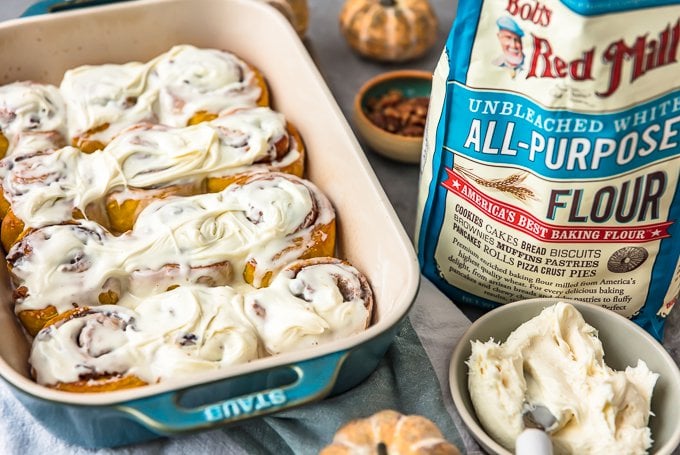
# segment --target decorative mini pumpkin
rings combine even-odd
[[[307,0],[263,0],[283,14],[293,26],[299,36],[303,37],[306,33],[309,21],[309,9]]]
[[[437,19],[431,6],[427,0],[346,0],[340,15],[340,28],[343,35],[351,47],[363,56],[381,61],[398,62],[414,59],[422,55],[434,44],[437,33]]]

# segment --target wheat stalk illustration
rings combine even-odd
[[[536,195],[531,189],[521,185],[528,174],[526,172],[518,173],[514,173],[504,178],[488,179],[482,178],[475,174],[470,170],[458,165],[454,165],[454,169],[469,179],[481,186],[499,191],[507,194],[523,202],[536,199]]]

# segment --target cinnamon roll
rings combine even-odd
[[[244,313],[242,295],[230,287],[181,286],[173,290],[144,299],[134,308],[138,315],[142,336],[134,340],[138,344],[147,343],[149,339],[155,337],[155,343],[148,361],[148,372],[139,375],[154,382],[193,373],[199,371],[208,371],[248,362],[261,356],[261,348],[256,331]]]
[[[53,85],[37,83],[30,81],[22,81],[0,86],[0,158],[18,152],[32,152],[57,148],[65,146],[68,133],[67,126],[66,108],[59,89]]]
[[[150,62],[149,86],[158,91],[158,115],[160,123],[173,126],[191,125],[217,117],[222,111],[236,107],[251,106],[269,106],[269,94],[267,84],[259,71],[232,53],[223,50],[198,48],[188,45],[178,45]]]
[[[94,308],[81,307],[70,311],[48,323],[36,336],[33,342],[29,360],[32,374],[38,383],[61,390],[75,392],[103,392],[144,385],[148,383],[131,372],[136,365],[144,362],[143,353],[139,352],[131,341],[131,334],[137,331],[135,312],[124,307],[107,305]]]
[[[270,286],[245,294],[245,310],[248,317],[255,326],[267,352],[271,354],[275,354],[313,347],[325,342],[344,338],[363,331],[370,324],[373,307],[373,293],[366,277],[349,263],[335,258],[326,257],[296,261],[288,266],[276,276]]]
[[[250,170],[265,170],[275,172],[282,172],[302,177],[304,172],[305,146],[298,131],[291,122],[286,121],[283,115],[265,107],[238,109],[224,113],[214,120],[210,121],[209,125],[216,130],[225,161],[234,165],[229,168],[224,168],[211,173],[207,180],[207,192],[218,192],[235,182],[241,174]]]
[[[88,218],[106,226],[108,222],[101,198],[101,194],[112,182],[116,182],[117,166],[107,157],[101,154],[84,161],[85,154],[73,147],[66,147],[58,150],[40,151],[12,155],[0,161],[0,179],[2,183],[3,205],[6,209],[3,219],[0,234],[5,251],[8,251],[24,229],[60,223],[80,218]]]
[[[257,287],[267,286],[273,276],[287,264],[294,260],[334,255],[335,245],[336,229],[334,210],[330,202],[325,196],[315,185],[308,181],[295,178],[288,174],[271,173],[253,176],[251,182],[262,182],[254,187],[265,192],[275,188],[287,190],[291,183],[304,184],[308,193],[308,199],[302,205],[307,211],[302,222],[284,236],[285,244],[274,252],[268,244],[261,248],[254,248],[249,255],[243,274],[244,278],[247,283]],[[301,204],[294,199],[296,195],[291,195],[288,201],[288,209]],[[260,216],[259,212],[249,215],[256,221]],[[286,210],[285,206],[281,209]]]
[[[293,260],[301,258],[332,255],[335,247],[335,214],[330,202],[320,190],[310,182],[288,174],[263,172],[250,174],[240,178],[244,182],[231,185],[221,192],[154,202],[141,212],[132,232],[142,238],[165,238],[169,240],[154,243],[150,257],[165,259],[156,263],[155,270],[168,263],[166,251],[173,249],[191,253],[195,266],[204,261],[211,263],[228,259],[247,283],[257,287],[266,286],[273,275]]]
[[[72,224],[52,225],[29,231],[11,248],[7,256],[8,267],[14,288],[13,299],[16,313],[27,331],[33,335],[50,319],[85,302],[90,305],[97,304],[115,304],[126,289],[127,278],[122,265],[125,256],[110,239],[114,238],[98,224],[87,220],[82,220]]]
[[[141,300],[131,300],[122,305],[79,308],[55,319],[36,335],[29,360],[37,383],[64,390],[78,392],[99,392],[137,386],[244,363],[259,358],[261,350],[256,332],[244,314],[242,296],[229,287],[208,288],[194,287],[182,287]]]
[[[125,187],[114,189],[106,198],[106,208],[113,232],[124,232],[131,229],[139,212],[153,200],[171,195],[191,195],[206,191],[215,192],[234,182],[236,176],[248,170],[260,169],[275,170],[280,168],[299,173],[303,173],[304,147],[299,136],[281,114],[265,107],[240,109],[227,113],[212,121],[184,128],[173,128],[157,125],[138,125],[123,132],[105,148],[105,152],[114,158],[123,176]]]
[[[60,88],[67,110],[69,133],[73,145],[86,152],[92,152],[101,149],[118,133],[131,125],[143,122],[158,122],[154,107],[157,97],[157,90],[147,88],[147,78],[151,68],[148,63],[131,62],[123,64],[86,65],[66,71],[62,80]]]

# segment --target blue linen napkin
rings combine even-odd
[[[449,359],[455,344],[469,324],[464,315],[427,280],[423,279],[416,301],[408,319],[402,324],[393,342],[376,370],[360,385],[340,395],[312,404],[233,426],[174,438],[164,438],[142,444],[113,449],[90,450],[66,444],[40,426],[11,393],[6,385],[0,381],[0,454],[48,453],[52,454],[129,454],[152,453],[175,454],[199,453],[250,454],[315,454],[331,441],[335,432],[347,421],[368,416],[383,409],[393,409],[406,414],[421,414],[436,423],[446,438],[466,453],[482,453],[467,432],[454,408],[448,386]]]

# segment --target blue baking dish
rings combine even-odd
[[[27,11],[28,17],[0,23],[1,84],[24,79],[59,84],[64,71],[77,65],[145,61],[180,43],[231,50],[261,70],[270,86],[273,107],[298,126],[307,148],[306,177],[316,183],[334,204],[338,220],[337,256],[347,259],[367,275],[375,293],[375,311],[372,325],[362,334],[304,351],[266,358],[220,371],[208,372],[139,388],[96,394],[78,394],[43,388],[30,379],[27,360],[30,344],[15,318],[8,298],[11,294],[5,266],[0,268],[0,366],[0,374],[23,405],[51,432],[65,441],[87,447],[110,447],[232,424],[316,401],[355,387],[376,369],[416,297],[420,276],[414,249],[342,113],[296,33],[279,12],[265,4],[248,0],[139,0],[81,9],[70,9],[53,14],[36,15],[54,10],[55,1],[41,2]]]

